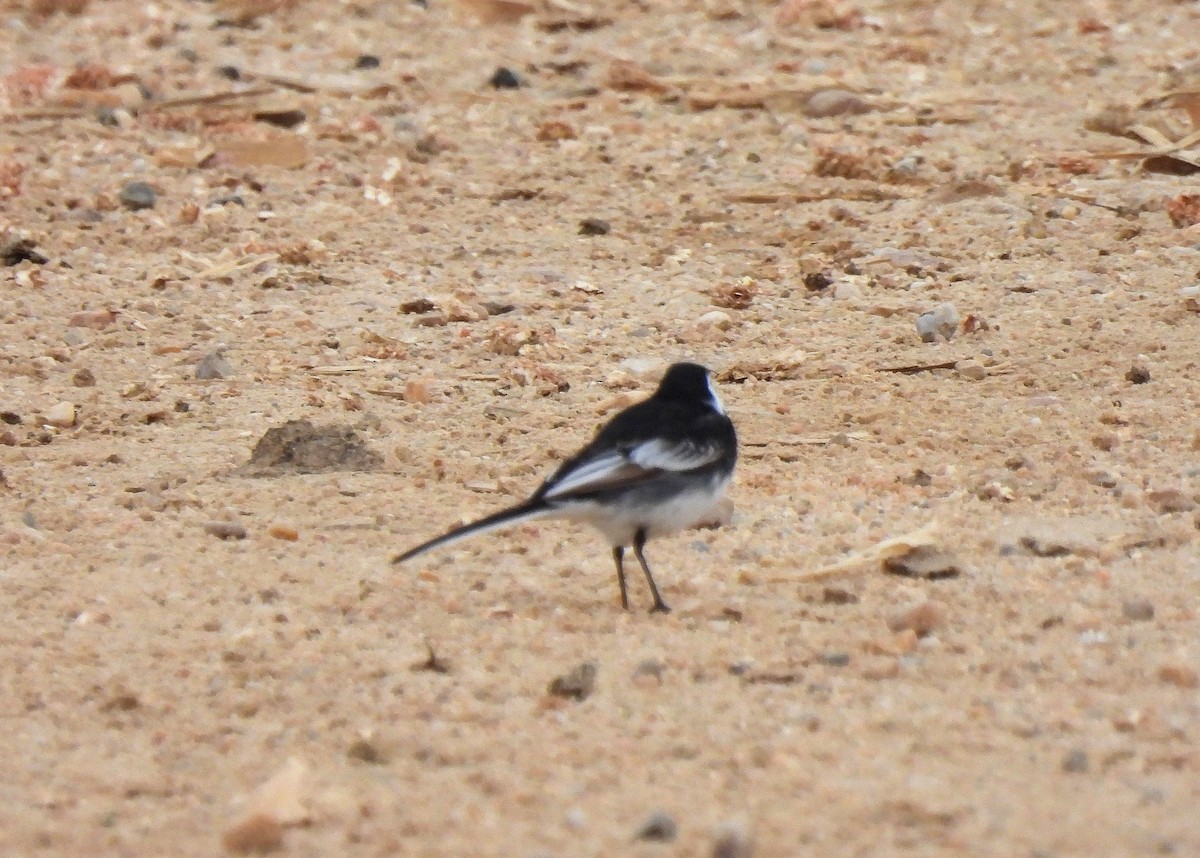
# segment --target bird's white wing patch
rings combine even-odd
[[[615,450],[604,455],[583,462],[563,475],[544,495],[547,500],[581,491],[585,491],[604,484],[622,480],[631,468],[631,462],[618,451]]]
[[[652,472],[680,472],[692,470],[714,462],[721,454],[716,446],[702,446],[689,442],[670,442],[655,438],[626,451],[614,450],[581,463],[560,477],[544,494],[544,498],[549,500],[606,488],[611,488],[646,477]]]
[[[670,442],[660,439],[655,439],[643,443],[629,451],[627,455],[629,461],[643,468],[678,472],[692,470],[714,462],[720,455],[720,449],[715,445],[702,446],[691,442]]]

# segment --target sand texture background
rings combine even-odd
[[[9,2],[0,6],[0,702],[0,853],[7,855],[198,855],[749,856],[838,855],[1132,856],[1200,854],[1199,244],[1200,4],[813,0],[290,2]],[[681,358],[709,364],[743,441],[729,525],[652,542],[648,553],[673,614],[654,617],[638,574],[623,614],[606,546],[592,531],[549,521],[483,537],[397,568],[391,555],[454,524],[521,499],[607,417],[651,391],[665,365]],[[926,541],[887,575],[871,547],[915,531]],[[805,577],[852,557],[835,575]]]

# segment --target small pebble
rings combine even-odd
[[[401,313],[406,314],[423,314],[431,312],[437,309],[437,305],[428,298],[416,298],[401,303],[399,308]]]
[[[197,363],[195,371],[195,377],[202,380],[225,379],[233,373],[233,367],[225,357],[222,350],[218,349],[208,354]]]
[[[351,744],[347,751],[347,758],[370,764],[379,765],[387,762],[387,755],[377,742],[365,738],[357,740]]]
[[[424,380],[411,380],[406,382],[403,394],[404,401],[417,404],[428,404],[432,399],[432,391],[431,382]]]
[[[80,327],[100,330],[112,324],[117,319],[117,312],[112,310],[97,310],[81,311],[74,314],[69,318],[67,323],[68,327]]]
[[[380,68],[381,62],[379,57],[371,54],[363,54],[357,57],[354,66],[355,70],[368,70]]]
[[[722,824],[715,830],[711,858],[751,858],[754,851],[754,846],[752,834],[743,824],[732,822],[727,822]]]
[[[581,664],[567,673],[554,679],[548,686],[548,692],[552,695],[578,701],[584,700],[593,692],[597,670],[596,665],[589,661]]]
[[[945,624],[947,618],[945,609],[939,602],[928,600],[918,605],[895,614],[887,620],[889,629],[894,632],[913,631],[918,637],[923,637]]]
[[[283,826],[274,816],[260,812],[242,820],[225,831],[222,837],[222,844],[227,851],[237,854],[255,854],[260,855],[279,850],[283,845]]]
[[[216,71],[219,76],[231,81],[239,81],[241,78],[240,70],[236,66],[228,65],[217,67]]]
[[[839,280],[835,286],[833,292],[833,296],[835,300],[842,301],[854,300],[862,297],[862,291],[858,284],[848,280]]]
[[[713,310],[702,315],[697,321],[697,325],[701,327],[713,327],[723,331],[730,329],[733,324],[733,318],[727,313],[720,310]]]
[[[855,604],[859,602],[858,596],[854,593],[840,588],[832,587],[826,587],[823,591],[823,600],[824,604],[841,605]]]
[[[1158,677],[1160,681],[1183,688],[1194,689],[1200,686],[1200,675],[1195,668],[1188,664],[1177,662],[1169,662],[1164,664],[1159,668]]]
[[[921,156],[915,155],[908,155],[901,158],[893,164],[891,170],[892,174],[900,178],[907,179],[911,179],[916,178],[924,161]]]
[[[285,524],[275,523],[268,528],[268,534],[274,538],[285,541],[297,541],[299,536],[298,530],[294,527]]]
[[[94,373],[89,368],[81,368],[74,373],[72,377],[72,384],[76,387],[90,387],[95,386],[96,382]]]
[[[956,362],[955,368],[959,375],[973,381],[978,381],[987,377],[987,370],[979,361],[971,359]]]
[[[844,652],[823,652],[818,656],[818,660],[824,665],[834,667],[844,667],[850,664],[851,658],[849,654]]]
[[[1192,511],[1197,505],[1196,500],[1190,495],[1179,489],[1165,489],[1148,492],[1146,496],[1147,501],[1153,510],[1161,514],[1166,514]]]
[[[46,424],[61,428],[69,428],[75,425],[76,421],[76,410],[74,405],[69,402],[60,402],[48,410],[45,415],[43,421]]]
[[[936,342],[939,338],[947,341],[953,338],[956,334],[960,318],[956,307],[951,303],[943,303],[933,310],[922,313],[916,320],[916,329],[918,334],[923,342]]]
[[[581,220],[579,227],[578,234],[585,236],[598,236],[610,234],[611,226],[606,220],[592,217]]]
[[[661,685],[666,666],[661,660],[651,658],[642,660],[633,671],[632,678],[634,684],[644,687]]]
[[[1132,621],[1149,621],[1154,619],[1155,615],[1155,609],[1153,604],[1149,601],[1145,599],[1132,599],[1126,600],[1122,603],[1122,613],[1125,619]]]
[[[492,75],[489,80],[490,85],[497,90],[502,89],[518,89],[521,85],[521,80],[514,72],[505,67],[498,67]]]
[[[902,482],[915,487],[928,487],[932,485],[933,481],[933,476],[922,468],[916,468],[911,475],[905,478],[900,478]]]
[[[1118,478],[1110,472],[1098,469],[1089,471],[1085,475],[1088,482],[1102,488],[1115,488],[1119,482]]]
[[[1118,436],[1112,433],[1102,433],[1092,437],[1092,445],[1103,452],[1111,452],[1117,448],[1119,444],[1119,440]]]
[[[23,422],[21,416],[15,412],[11,411],[0,412],[0,421],[8,425],[19,425]]]
[[[672,817],[662,811],[656,811],[649,816],[638,830],[634,839],[658,842],[670,842],[674,841],[678,833],[677,825]]]
[[[812,93],[803,107],[803,113],[810,118],[825,118],[844,115],[855,115],[869,112],[872,108],[861,96],[849,90],[838,88],[824,88]]]
[[[241,540],[247,538],[248,533],[245,527],[237,522],[217,520],[207,522],[203,526],[205,532],[222,540]]]
[[[153,208],[157,200],[157,192],[145,182],[135,181],[125,185],[119,193],[119,200],[127,209],[134,211]]]
[[[1086,773],[1089,768],[1089,756],[1086,750],[1082,748],[1076,748],[1069,751],[1064,757],[1062,763],[1062,771],[1069,773]]]

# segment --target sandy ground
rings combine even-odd
[[[1197,3],[742,2],[489,4],[315,3],[253,16],[272,4],[94,1],[78,14],[8,3],[0,49],[0,222],[8,265],[0,269],[0,648],[0,852],[6,855],[204,855],[277,849],[292,855],[1200,855],[1200,555],[1197,551],[1200,235],[1187,208],[1199,180],[1088,153],[1140,151],[1147,144],[1090,129],[1140,122],[1175,140],[1189,133],[1187,113],[1166,106],[1096,115],[1195,85]],[[484,537],[401,568],[387,562],[397,550],[522,497],[605,418],[651,389],[672,359],[711,365],[743,441],[730,526],[653,542],[648,552],[674,614],[653,617],[639,576],[623,614],[606,548],[593,532],[553,522]],[[300,418],[366,444],[358,461],[314,473],[244,468],[264,432]],[[887,576],[870,560],[818,581],[803,576],[930,524],[947,578]],[[551,682],[590,661],[596,679],[577,699],[550,693]],[[917,316],[949,302],[948,341],[918,338]],[[489,85],[498,66],[516,73],[520,89]]]

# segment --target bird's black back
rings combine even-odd
[[[717,409],[711,399],[707,369],[696,364],[675,364],[667,372],[655,393],[651,397],[620,412],[599,430],[592,442],[562,464],[534,495],[534,499],[540,498],[566,475],[584,463],[614,451],[629,451],[649,441],[659,440],[671,446],[690,444],[702,449],[717,443],[722,451],[720,459],[702,467],[720,471],[732,471],[737,459],[737,436],[732,422],[728,416]]]

